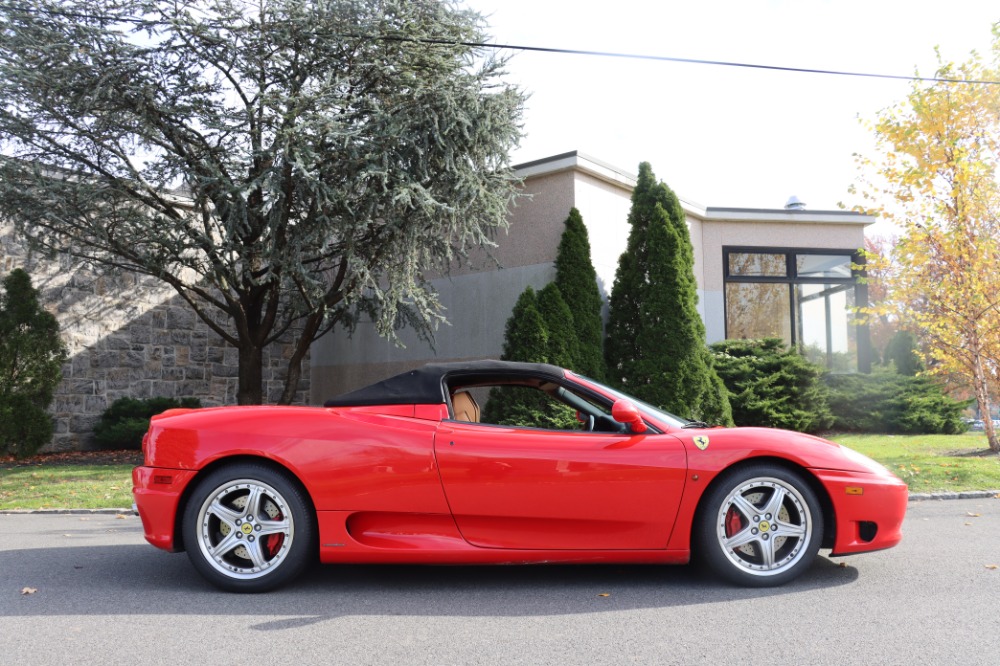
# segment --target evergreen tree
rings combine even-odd
[[[506,324],[502,360],[541,363],[548,362],[548,344],[549,336],[539,307],[535,291],[529,285],[519,297]],[[492,389],[482,413],[481,421],[488,423],[514,425],[536,421],[544,411],[544,404],[538,391],[507,387]]]
[[[580,355],[580,344],[577,338],[575,318],[556,283],[552,282],[540,291],[537,299],[538,309],[547,332],[547,362],[562,367],[575,368]]]
[[[602,301],[597,282],[597,276],[591,260],[591,249],[587,230],[580,213],[576,208],[572,208],[566,221],[555,261],[556,273],[555,283],[572,313],[575,327],[575,336],[579,342],[576,360],[567,366],[598,381],[605,379],[604,360],[602,348],[603,328],[601,313]]]
[[[563,365],[576,354],[576,341],[573,331],[572,315],[555,284],[550,284],[536,295],[530,286],[521,294],[506,325],[502,360]],[[560,402],[549,398],[538,389],[523,387],[498,387],[491,390],[482,415],[482,422],[500,424],[565,429],[571,429],[578,426],[574,410]]]
[[[610,312],[605,349],[609,378],[612,383],[648,402],[680,415],[728,425],[732,420],[728,400],[715,373],[706,347],[704,326],[698,313],[693,251],[684,214],[676,195],[664,184],[657,182],[649,164],[641,163],[628,220],[631,227],[626,250],[620,258],[609,306]]]
[[[120,268],[163,281],[223,340],[238,351],[237,401],[244,405],[264,401],[264,348],[284,335],[292,341],[280,403],[289,403],[297,392],[303,361],[313,342],[335,326],[354,327],[360,318],[371,319],[379,333],[391,338],[403,323],[428,339],[443,317],[443,308],[425,274],[439,273],[504,229],[517,182],[508,155],[521,136],[522,92],[503,81],[505,60],[474,44],[488,43],[483,16],[447,0],[263,0],[259,2],[177,2],[173,0],[33,0],[0,3],[0,145],[0,210],[34,244],[88,264]],[[181,184],[184,196],[168,193]]]
[[[580,344],[574,324],[574,316],[564,299],[558,286],[553,281],[538,293],[538,307],[547,331],[548,363],[559,366],[573,368],[580,356]],[[543,412],[533,420],[533,425],[550,428],[571,429],[579,426],[574,409],[554,399],[544,400]]]
[[[824,368],[809,361],[794,348],[789,348],[779,337],[751,340],[728,340],[711,345],[717,373],[723,380],[728,390],[734,421],[741,426],[759,426],[781,428],[803,432],[815,432],[830,426],[834,420],[827,403],[827,391],[822,379]]]
[[[884,355],[886,364],[893,363],[898,374],[910,376],[914,376],[925,369],[923,362],[918,352],[916,337],[909,331],[902,330],[896,333],[890,340],[886,347]]]
[[[68,355],[59,335],[59,326],[54,316],[43,309],[38,300],[38,292],[32,287],[29,275],[21,269],[15,269],[3,281],[3,292],[0,296],[0,453],[5,452],[21,457],[33,454],[51,439],[53,428],[52,422],[46,410],[53,397],[53,393],[62,376],[62,364]]]

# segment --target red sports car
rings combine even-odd
[[[804,572],[822,546],[838,556],[893,547],[900,541],[908,487],[878,463],[835,443],[798,433],[760,428],[715,428],[673,416],[598,383],[551,365],[485,361],[428,365],[331,400],[323,407],[229,407],[170,411],[154,418],[144,444],[145,464],[133,470],[135,502],[148,542],[167,551],[186,550],[194,567],[214,585],[229,591],[254,592],[273,588],[294,579],[317,554],[324,563],[685,563],[693,558],[729,581],[750,586],[781,585]],[[525,413],[535,421],[524,426]]]

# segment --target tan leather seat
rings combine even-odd
[[[478,423],[480,419],[480,408],[471,394],[466,391],[460,391],[452,395],[452,403],[455,420]]]

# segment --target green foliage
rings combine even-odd
[[[828,375],[825,380],[829,388],[829,405],[835,417],[833,428],[838,431],[855,432],[911,434],[955,434],[964,432],[967,426],[961,419],[962,413],[972,402],[954,400],[943,394],[939,385],[928,377],[913,377],[886,372],[879,372],[868,375]]]
[[[489,246],[504,227],[517,184],[508,155],[520,138],[524,94],[503,81],[505,60],[473,44],[489,42],[482,16],[448,0],[282,0],[194,3],[169,0],[36,0],[0,4],[0,144],[0,210],[35,244],[93,264],[123,268],[168,283],[240,357],[237,398],[242,405],[262,401],[262,349],[282,334],[295,335],[282,402],[293,399],[309,344],[337,324],[350,328],[362,317],[373,320],[379,333],[391,338],[404,325],[429,338],[444,310],[424,274],[444,271],[470,248]]]
[[[101,416],[94,428],[94,439],[99,448],[110,450],[141,449],[142,439],[149,427],[151,417],[169,409],[182,408],[200,408],[202,403],[196,398],[183,398],[179,400],[165,397],[156,397],[139,400],[125,397],[116,400]]]
[[[574,410],[567,405],[551,398],[535,388],[519,386],[505,386],[492,389],[486,406],[483,412],[482,422],[505,425],[565,430],[579,429],[580,423],[576,418]]]
[[[51,439],[54,425],[45,410],[52,401],[54,391],[62,377],[62,365],[67,357],[67,351],[59,336],[59,327],[55,317],[42,308],[28,274],[21,269],[15,269],[3,281],[3,292],[0,296],[0,453],[6,452],[21,457],[33,454]]]
[[[572,314],[575,331],[574,336],[579,341],[578,350],[575,360],[566,366],[598,381],[603,381],[605,374],[602,346],[603,331],[602,314],[602,300],[597,283],[597,276],[591,260],[591,249],[588,233],[581,214],[576,208],[572,208],[566,221],[555,260],[556,274],[555,283]]]
[[[711,345],[715,361],[715,369],[727,387],[734,421],[741,426],[757,426],[781,428],[803,432],[815,432],[828,427],[834,421],[826,400],[826,388],[821,379],[825,368],[810,362],[795,350],[787,348],[780,338],[769,338],[757,340],[728,340]]]
[[[529,285],[519,297],[506,324],[503,350],[501,359],[505,360],[538,363],[548,362],[548,331],[539,308],[536,292]]]
[[[561,294],[560,288],[554,282],[549,284],[538,293],[538,308],[547,332],[547,345],[546,362],[561,367],[573,368],[580,353],[580,344],[576,334],[574,323],[574,316]]]
[[[0,397],[0,454],[9,454],[19,458],[31,456],[51,440],[53,432],[53,420],[46,410],[24,395],[15,394]]]
[[[726,425],[733,423],[727,396],[719,391],[719,385],[705,347],[705,329],[698,312],[693,252],[683,210],[677,197],[665,184],[657,182],[649,164],[641,163],[628,220],[631,226],[626,250],[620,257],[609,305],[610,310],[605,349],[609,382],[627,392],[676,414]]]
[[[575,350],[566,341],[576,339],[564,330],[567,320],[572,333],[572,317],[556,286],[550,283],[537,297],[530,285],[520,296],[506,325],[502,360],[558,364]],[[576,426],[575,413],[564,404],[552,400],[538,390],[519,387],[498,387],[491,390],[481,418],[484,423],[550,428],[570,428]],[[551,334],[542,307],[556,325],[556,331]]]
[[[529,285],[519,297],[506,324],[502,360],[541,363],[548,362],[548,332],[539,309],[535,291]],[[482,410],[482,422],[508,425],[522,423],[527,419],[532,422],[544,412],[544,401],[538,391],[520,391],[512,387],[493,388]]]
[[[916,337],[909,331],[903,330],[896,333],[886,346],[884,357],[885,364],[892,362],[898,374],[910,376],[914,376],[925,369],[924,364],[918,352]]]

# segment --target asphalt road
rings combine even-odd
[[[320,566],[290,588],[264,595],[248,596],[220,593],[203,582],[182,554],[165,554],[144,543],[138,518],[103,515],[0,515],[0,663],[6,665],[139,664],[397,664],[1000,664],[1000,570],[990,566],[1000,564],[1000,499],[911,502],[903,542],[897,549],[836,560],[821,556],[807,575],[784,588],[765,590],[736,589],[707,579],[690,567],[614,566],[458,567]]]

